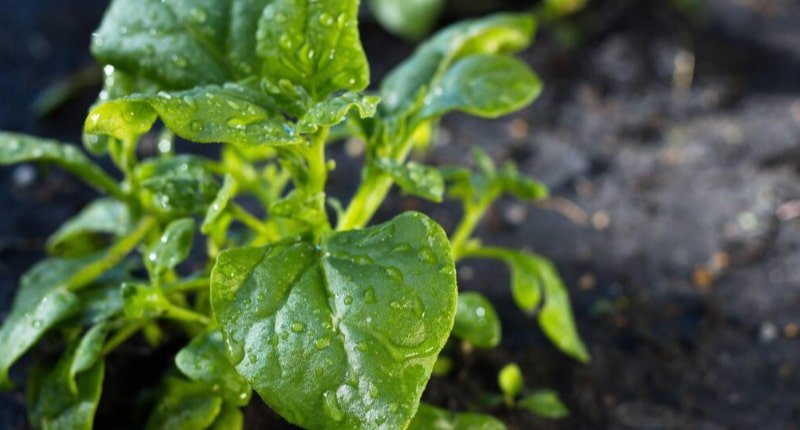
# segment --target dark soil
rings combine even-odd
[[[487,242],[533,249],[553,259],[571,288],[577,322],[594,360],[584,367],[559,354],[541,335],[534,321],[518,312],[511,301],[504,267],[470,260],[459,268],[461,288],[485,291],[501,311],[505,332],[501,349],[466,353],[455,346],[448,350],[456,365],[450,377],[432,380],[424,399],[462,411],[478,404],[485,394],[497,391],[495,373],[510,360],[521,363],[529,388],[550,387],[560,392],[573,414],[567,420],[552,422],[498,408],[491,410],[515,429],[800,429],[800,136],[800,6],[794,0],[707,0],[701,10],[680,12],[670,5],[687,2],[606,1],[598,1],[570,23],[545,29],[534,47],[524,54],[547,83],[543,96],[530,108],[513,117],[490,122],[457,116],[446,118],[431,157],[435,163],[464,163],[470,146],[481,145],[497,160],[514,159],[525,173],[544,179],[555,197],[537,207],[503,200],[480,232]],[[38,119],[28,111],[29,102],[47,85],[91,64],[86,48],[105,1],[0,0],[0,129],[13,130],[78,142],[84,112],[93,99],[92,88],[48,118]],[[45,236],[94,196],[82,184],[58,172],[44,174],[27,166],[0,168],[0,319],[7,312],[17,279],[39,257]],[[112,355],[97,428],[116,428],[145,412],[134,394],[158,381],[158,370],[178,343],[155,354],[130,346],[131,360]],[[365,25],[364,37],[377,77],[410,52],[411,46],[390,37],[373,25]],[[26,429],[22,389],[0,396],[0,429]],[[346,197],[358,176],[356,163],[339,150],[333,193]],[[289,428],[256,401],[247,414],[249,428]],[[452,228],[457,211],[448,205],[429,210],[446,228]],[[420,205],[399,195],[379,216]],[[14,367],[13,378],[23,381],[25,365]]]

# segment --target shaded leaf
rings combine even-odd
[[[94,415],[101,395],[104,372],[104,363],[99,355],[88,350],[84,347],[97,341],[96,332],[90,331],[81,339],[74,340],[69,344],[65,353],[53,368],[46,371],[40,367],[39,375],[33,381],[28,390],[28,399],[30,406],[31,423],[34,428],[52,430],[90,430],[93,426]]]
[[[437,169],[412,162],[401,164],[391,159],[385,158],[381,158],[376,161],[377,167],[383,171],[389,174],[405,193],[421,197],[436,202],[441,202],[444,192],[444,181],[441,174]]]
[[[416,415],[407,430],[505,430],[506,426],[501,422],[495,418],[488,415],[473,413],[456,413],[426,404],[421,404]]]
[[[210,391],[207,385],[174,377],[168,377],[165,382],[160,396],[145,426],[145,430],[205,430],[212,425],[222,409],[223,399]]]
[[[497,346],[501,338],[501,328],[500,321],[494,308],[485,296],[476,292],[468,292],[459,294],[457,310],[452,335],[470,343],[479,348],[488,348]]]
[[[50,254],[71,257],[79,257],[99,250],[109,245],[108,235],[115,237],[124,235],[132,226],[130,213],[126,204],[112,199],[100,199],[91,203],[75,216],[63,224],[47,241],[47,247]]]
[[[80,307],[78,298],[64,287],[71,278],[96,258],[92,256],[78,259],[48,259],[37,264],[23,276],[9,314],[0,327],[0,345],[3,345],[3,352],[0,356],[0,388],[9,388],[11,384],[8,378],[8,368],[52,327],[78,311]]]
[[[441,228],[428,218],[418,213],[406,213],[385,224],[365,229],[332,233],[324,237],[319,248],[308,242],[281,242],[262,248],[231,249],[220,254],[211,276],[212,307],[226,341],[228,357],[242,375],[269,405],[290,421],[307,428],[389,429],[404,428],[415,413],[420,396],[438,355],[451,330],[456,306],[455,274],[448,240]]]
[[[328,223],[327,214],[325,211],[325,193],[317,193],[312,195],[296,190],[294,190],[285,197],[272,204],[269,208],[270,216],[287,218],[301,222],[310,226],[319,226]]]
[[[494,118],[516,111],[533,101],[540,94],[542,87],[541,82],[528,66],[515,58],[497,55],[472,55],[455,63],[432,88],[424,101],[424,105],[419,115],[423,118],[435,118],[453,110],[457,110],[481,117]]]
[[[155,159],[144,161],[138,165],[134,174],[144,190],[141,194],[143,204],[166,217],[173,218],[204,214],[215,198],[219,190],[219,185],[213,176],[206,168],[203,159],[186,155],[165,159]]]
[[[153,245],[146,254],[145,262],[148,269],[154,276],[159,276],[165,272],[175,267],[189,256],[193,241],[196,223],[190,218],[184,218],[172,222],[166,227],[158,242]]]
[[[541,389],[520,399],[517,403],[517,407],[528,411],[540,416],[551,419],[560,419],[569,416],[569,411],[565,405],[561,402],[557,392],[547,389]]]
[[[102,359],[102,349],[106,338],[111,328],[109,324],[105,323],[101,323],[94,326],[86,332],[77,345],[69,369],[68,380],[74,394],[79,392],[76,381],[77,375],[90,369],[99,361]]]
[[[191,380],[206,383],[215,392],[219,394],[227,401],[235,405],[244,406],[249,403],[252,391],[248,383],[242,379],[228,360],[225,354],[225,346],[222,335],[217,329],[197,336],[185,347],[179,351],[175,358],[176,366]]]

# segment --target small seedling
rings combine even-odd
[[[10,387],[9,368],[43,338],[63,341],[63,356],[55,363],[38,358],[27,382],[31,424],[38,429],[91,429],[103,382],[106,357],[138,333],[155,347],[167,337],[187,342],[165,374],[145,429],[242,429],[242,408],[252,400],[252,391],[285,419],[307,429],[424,429],[439,421],[464,430],[482,422],[503,428],[493,417],[451,413],[418,403],[439,355],[451,334],[479,347],[495,347],[500,340],[498,316],[488,300],[474,293],[457,294],[455,264],[466,258],[497,258],[510,266],[514,300],[525,312],[535,313],[544,332],[565,353],[583,362],[589,359],[573,323],[567,292],[551,264],[535,254],[483,245],[472,236],[491,203],[506,193],[530,201],[546,197],[546,188],[508,164],[498,168],[481,150],[474,153],[477,170],[429,166],[408,161],[412,149],[426,146],[442,116],[454,110],[492,119],[526,107],[540,94],[540,81],[527,65],[512,56],[530,44],[536,24],[531,14],[502,14],[456,24],[435,35],[388,75],[376,92],[368,92],[369,69],[357,28],[358,0],[308,0],[142,1],[114,0],[93,38],[92,52],[105,66],[105,87],[85,120],[85,147],[96,156],[109,156],[123,179],[116,180],[72,145],[10,133],[0,134],[0,164],[39,162],[57,164],[104,194],[51,235],[47,248],[49,257],[23,275],[16,298],[0,330],[0,386]],[[406,212],[382,224],[367,226],[394,184],[410,195],[438,202],[447,196],[462,202],[465,215],[450,237],[434,220],[418,212]],[[325,157],[334,136],[358,138],[367,145],[361,183],[345,207],[325,193],[328,175],[336,166]],[[221,144],[220,160],[175,153],[174,136],[196,144]],[[142,138],[157,132],[157,154],[140,160]]]

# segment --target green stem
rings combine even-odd
[[[115,266],[133,250],[157,224],[156,218],[151,216],[145,216],[139,223],[136,228],[121,239],[105,252],[104,256],[98,260],[84,267],[67,280],[65,287],[72,291],[76,291],[88,285],[99,277],[104,273]]]
[[[325,155],[326,142],[329,134],[329,127],[322,127],[314,136],[305,152],[306,160],[308,164],[308,182],[306,185],[306,189],[309,195],[313,195],[325,191],[325,185],[327,181],[328,173],[328,168]]]
[[[466,245],[472,235],[488,209],[498,196],[498,191],[490,191],[475,203],[469,203],[464,206],[464,216],[451,237],[451,246],[454,260],[457,261],[463,257]]]
[[[207,289],[210,284],[210,280],[208,276],[201,276],[199,277],[181,280],[173,283],[168,284],[163,287],[163,291],[168,294],[170,293],[185,292]]]
[[[142,320],[137,320],[129,323],[116,332],[114,336],[105,343],[102,349],[102,355],[105,356],[107,355],[145,326],[146,321]]]
[[[259,234],[264,236],[272,240],[278,240],[279,238],[278,233],[269,225],[264,223],[237,204],[229,204],[229,209],[234,218]]]

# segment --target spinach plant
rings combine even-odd
[[[286,420],[308,429],[503,428],[498,420],[477,414],[454,414],[418,403],[439,355],[451,335],[479,347],[495,347],[500,339],[497,313],[483,295],[457,292],[455,263],[472,257],[506,261],[512,272],[512,293],[520,309],[536,314],[545,334],[565,353],[583,362],[589,358],[573,322],[566,290],[550,262],[530,253],[482,245],[472,234],[486,210],[503,193],[532,201],[546,196],[545,188],[509,164],[498,168],[483,152],[475,152],[477,170],[430,166],[408,161],[412,148],[428,143],[440,117],[454,110],[492,119],[527,106],[540,93],[540,81],[527,65],[512,56],[530,44],[536,23],[530,14],[502,14],[457,24],[435,35],[386,77],[377,91],[366,91],[370,73],[357,28],[358,0],[114,0],[94,37],[91,51],[105,66],[105,87],[85,120],[85,148],[96,156],[109,156],[120,172],[118,181],[72,145],[10,133],[0,133],[0,163],[46,162],[72,172],[104,194],[56,231],[47,242],[48,257],[24,275],[10,313],[0,328],[0,385],[10,387],[9,368],[38,342],[48,338],[63,342],[63,355],[55,363],[38,359],[27,382],[31,423],[38,429],[90,429],[101,393],[105,358],[137,334],[155,347],[167,337],[186,339],[186,345],[175,357],[175,368],[166,370],[146,429],[242,429],[242,407],[250,403],[253,391]],[[385,223],[369,226],[371,219],[395,183],[406,193],[437,202],[448,196],[463,202],[464,217],[451,237],[429,216],[408,211]],[[342,136],[353,136],[367,143],[361,185],[345,207],[326,195],[326,179],[335,165],[325,157],[328,144]],[[222,144],[220,160],[174,152],[175,136],[190,142]],[[156,155],[140,160],[139,144],[150,131],[158,131]],[[207,260],[204,267],[185,263],[193,249]],[[261,207],[246,207],[243,196]]]

